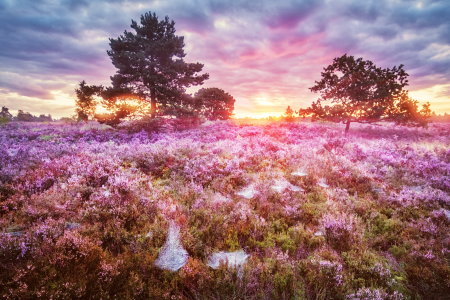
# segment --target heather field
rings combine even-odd
[[[322,123],[271,123],[249,125],[225,122],[212,122],[186,130],[175,130],[173,126],[163,126],[158,133],[132,132],[127,128],[114,129],[94,123],[79,124],[11,122],[0,126],[0,298],[17,299],[352,299],[447,299],[450,288],[449,246],[450,202],[450,125],[435,123],[425,129],[386,125],[353,125],[348,136],[343,135],[343,126]]]

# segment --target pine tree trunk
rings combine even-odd
[[[151,117],[152,119],[156,117],[156,93],[154,88],[152,89],[151,90]]]
[[[345,133],[346,135],[348,133],[350,126],[350,120],[347,120],[346,124]]]

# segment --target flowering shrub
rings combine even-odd
[[[323,218],[323,226],[325,229],[326,236],[328,243],[338,250],[346,251],[351,248],[352,243],[356,242],[355,235],[356,227],[353,215],[348,216],[343,214],[335,216],[330,214],[326,214]]]
[[[400,300],[405,299],[403,295],[401,293],[395,292],[391,294],[389,294],[384,291],[379,289],[361,288],[356,293],[347,295],[345,299],[352,300]]]
[[[357,125],[352,134],[344,137],[336,124],[276,123],[261,125],[238,125],[232,122],[211,122],[198,126],[168,122],[131,125],[116,129],[94,123],[80,124],[61,123],[41,124],[11,122],[0,126],[0,297],[7,299],[52,298],[181,299],[345,299],[444,299],[450,288],[448,278],[450,187],[450,127],[445,124],[431,124],[428,129]],[[176,224],[179,247],[183,249],[183,258],[174,272],[157,267],[162,248],[170,237],[171,224]],[[239,268],[229,268],[222,263],[215,269],[208,266],[208,258],[229,252],[249,255]]]

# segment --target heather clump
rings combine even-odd
[[[409,129],[401,127],[354,125],[353,133],[344,137],[338,126],[320,123],[275,123],[263,125],[241,125],[228,121],[215,121],[199,127],[159,131],[131,130],[126,126],[113,128],[92,123],[6,123],[0,130],[0,297],[7,299],[53,298],[188,299],[444,299],[449,289],[448,245],[449,214],[448,155],[450,128],[445,124],[431,124],[428,129]]]
[[[322,225],[325,230],[325,235],[328,243],[337,250],[345,251],[350,249],[353,243],[357,242],[356,232],[357,230],[357,226],[355,218],[351,215],[340,214],[336,215],[326,214],[323,218]]]

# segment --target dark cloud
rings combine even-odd
[[[374,35],[380,37],[384,40],[388,41],[394,39],[399,34],[399,30],[396,26],[390,25],[388,26],[377,26],[372,29],[371,32]]]
[[[26,82],[14,80],[8,81],[0,79],[0,85],[5,92],[9,92],[18,93],[21,95],[31,97],[38,97],[45,100],[53,99],[53,95],[46,89],[40,86],[33,85]]]
[[[280,7],[273,7],[274,12],[269,12],[264,18],[266,23],[270,28],[277,29],[289,29],[294,28],[303,20],[304,20],[313,13],[316,9],[320,7],[322,1],[308,0],[303,1],[298,1],[286,2],[286,4]]]
[[[441,1],[421,1],[413,2],[411,1],[401,2],[391,7],[392,13],[390,18],[393,22],[403,26],[405,28],[423,29],[424,28],[430,27],[434,28],[443,25],[450,26],[449,22],[450,16],[450,6],[448,0],[443,0]]]
[[[275,1],[179,0],[167,1],[97,0],[22,0],[12,1],[0,0],[0,88],[3,100],[6,93],[27,97],[27,107],[39,107],[29,102],[55,98],[55,94],[62,93],[68,98],[73,97],[73,87],[84,78],[93,83],[107,84],[114,70],[106,53],[110,37],[116,37],[130,28],[131,19],[139,20],[141,14],[151,10],[161,17],[167,15],[176,21],[177,32],[185,36],[187,60],[203,62],[211,78],[205,85],[222,87],[238,98],[237,110],[262,110],[255,98],[264,96],[274,103],[277,110],[283,101],[295,107],[308,104],[315,96],[307,89],[318,77],[322,68],[331,62],[332,58],[347,53],[373,60],[376,64],[386,67],[403,64],[411,76],[411,85],[425,89],[435,85],[445,86],[441,93],[450,97],[450,2],[446,0],[439,1],[379,0],[358,1],[300,0]],[[58,111],[66,111],[67,105]]]
[[[177,24],[179,27],[192,32],[201,33],[205,33],[211,31],[213,28],[213,21],[208,15],[206,11],[197,9],[198,10],[192,9],[188,10],[184,10],[175,12],[171,18],[175,19]]]
[[[341,13],[341,16],[352,19],[359,20],[367,22],[374,22],[377,18],[385,13],[385,8],[384,1],[356,1],[344,3],[340,8],[338,3],[337,11]],[[333,1],[330,6],[330,9],[337,9],[332,6],[336,5]]]

